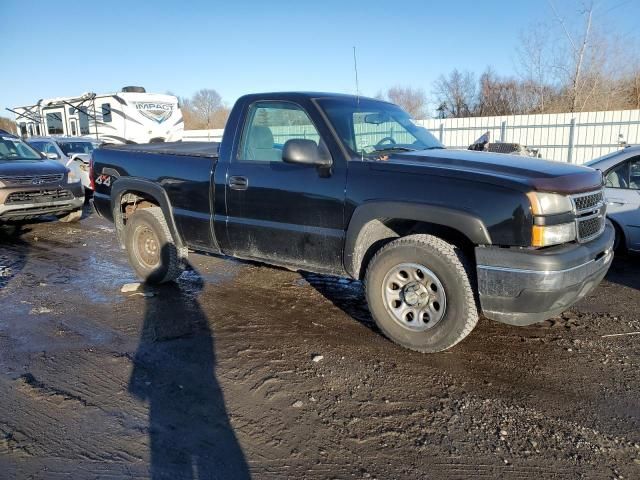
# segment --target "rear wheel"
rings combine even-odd
[[[404,237],[391,242],[376,253],[368,267],[365,281],[367,300],[372,314],[379,328],[392,340],[407,348],[423,352],[437,352],[450,348],[462,340],[473,330],[478,320],[478,309],[471,283],[473,271],[462,251],[458,248],[435,236],[421,234]]]
[[[125,227],[125,245],[130,263],[140,278],[146,282],[158,284],[176,280],[181,274],[184,268],[184,260],[188,254],[186,249],[177,247],[169,229],[162,210],[158,207],[137,209],[129,218]]]

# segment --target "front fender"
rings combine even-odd
[[[356,208],[351,218],[347,231],[344,253],[344,265],[347,272],[354,278],[360,278],[360,266],[365,254],[366,248],[372,244],[371,239],[367,240],[361,237],[366,234],[366,226],[376,220],[392,219],[418,221],[450,228],[462,234],[475,245],[487,245],[492,243],[488,230],[482,220],[470,213],[446,207],[424,204],[401,202],[378,202],[374,201],[363,204]]]

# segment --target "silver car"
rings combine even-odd
[[[57,160],[78,174],[86,190],[90,190],[89,164],[93,150],[98,147],[94,139],[78,137],[61,137],[34,137],[27,139],[28,143],[37,150],[44,154],[48,159]]]
[[[605,177],[605,190],[608,203],[607,214],[614,225],[616,230],[616,239],[615,248],[640,252],[640,146],[632,146],[604,156],[587,163],[586,165],[602,171]]]

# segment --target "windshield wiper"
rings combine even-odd
[[[416,149],[405,147],[396,146],[394,147],[389,147],[375,150],[375,153],[390,152],[404,152],[415,151]]]

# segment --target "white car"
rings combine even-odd
[[[85,190],[91,190],[89,174],[89,166],[92,152],[98,145],[94,139],[78,137],[33,137],[26,140],[30,145],[45,155],[48,159],[57,160],[63,164],[81,178]]]
[[[587,163],[586,165],[602,171],[605,178],[605,192],[607,200],[607,215],[616,228],[616,241],[615,248],[640,252],[640,146],[631,146],[599,158]]]

